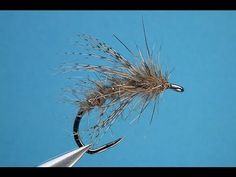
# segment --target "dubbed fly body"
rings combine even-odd
[[[169,72],[163,72],[160,65],[154,62],[153,57],[148,46],[144,25],[143,26],[144,34],[148,57],[144,58],[140,50],[137,56],[130,50],[114,35],[116,39],[122,43],[127,50],[131,53],[133,57],[139,61],[138,65],[130,62],[124,57],[108,45],[89,35],[79,35],[80,39],[85,40],[85,45],[88,49],[88,53],[83,53],[79,52],[78,54],[88,57],[93,57],[101,59],[111,63],[117,67],[75,64],[63,67],[64,71],[74,71],[81,70],[92,71],[101,75],[103,79],[95,80],[90,80],[86,82],[94,86],[94,89],[90,89],[82,100],[77,100],[79,110],[76,116],[73,128],[74,139],[79,147],[81,147],[85,145],[79,132],[80,122],[84,115],[90,112],[96,107],[101,108],[101,112],[99,116],[102,117],[108,108],[116,105],[114,108],[105,119],[101,119],[91,128],[99,133],[103,129],[110,127],[126,108],[136,97],[140,98],[141,109],[140,114],[141,114],[150,101],[156,101],[164,90],[171,89],[180,92],[184,91],[183,87],[169,82]],[[88,150],[87,153],[94,154],[101,152],[115,145],[120,142],[122,138],[120,138],[114,141],[97,148]]]

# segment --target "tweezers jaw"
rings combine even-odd
[[[78,160],[88,151],[91,146],[90,144],[85,146],[84,146],[77,149],[71,151],[60,156],[48,161],[49,162],[44,163],[37,167],[73,167]]]

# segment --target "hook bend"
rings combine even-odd
[[[79,134],[79,128],[80,122],[84,114],[84,111],[79,111],[77,114],[77,115],[75,119],[73,127],[74,137],[75,141],[79,147],[82,147],[86,145],[83,143]],[[114,146],[118,144],[123,138],[119,138],[102,146],[98,148],[94,149],[90,149],[85,153],[91,154],[95,154],[105,151]]]

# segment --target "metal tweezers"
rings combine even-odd
[[[76,163],[76,162],[80,160],[83,155],[88,151],[91,146],[90,144],[85,146],[75,149],[62,155],[58,156],[57,157],[50,160],[38,166],[39,167],[73,167]]]

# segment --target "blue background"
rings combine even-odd
[[[77,33],[86,33],[95,36],[109,44],[122,54],[126,55],[128,51],[112,36],[113,32],[134,51],[136,43],[145,51],[141,19],[144,18],[150,47],[154,44],[162,46],[161,55],[161,62],[170,68],[175,68],[171,75],[170,81],[184,86],[186,92],[180,93],[169,91],[165,92],[160,102],[159,110],[150,126],[149,123],[152,107],[149,107],[140,122],[131,126],[119,127],[119,133],[125,136],[124,141],[114,148],[98,155],[85,155],[77,165],[82,166],[169,166],[173,167],[190,166],[236,166],[236,111],[235,107],[236,91],[236,84],[235,80],[236,72],[236,11],[103,11],[1,11],[0,16],[0,120],[0,166],[36,166],[48,159],[76,147],[71,133],[76,107],[62,102],[63,89],[67,86],[67,78],[62,74],[57,74],[55,69],[61,64],[70,60],[70,56],[66,56],[64,52],[71,51]],[[97,60],[93,60],[95,65]]]

